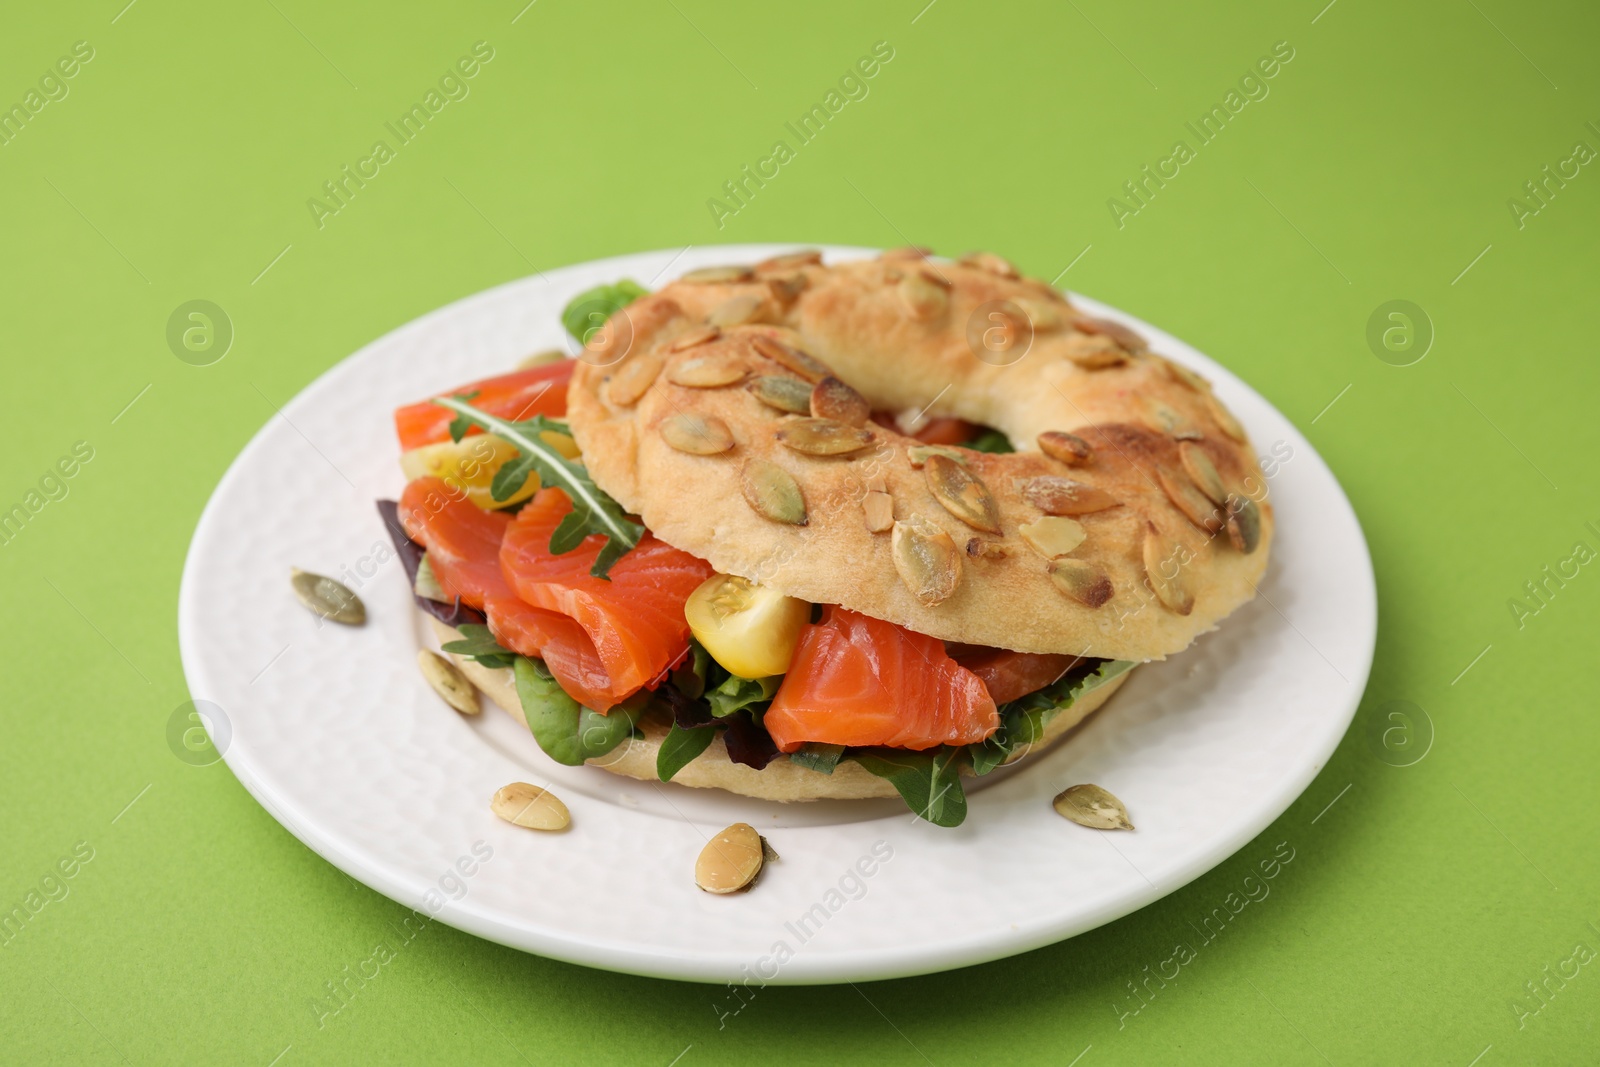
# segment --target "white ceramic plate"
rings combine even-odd
[[[1349,725],[1368,676],[1376,632],[1375,585],[1365,542],[1349,503],[1325,463],[1286,418],[1226,369],[1176,339],[1122,313],[1079,297],[1082,306],[1143,331],[1156,350],[1200,370],[1247,427],[1269,470],[1278,530],[1263,594],[1179,657],[1141,668],[1110,704],[1063,746],[970,790],[970,817],[956,830],[927,825],[893,801],[773,804],[553,764],[520,725],[494,708],[470,722],[447,709],[422,681],[413,659],[427,639],[373,504],[402,489],[390,411],[473,378],[506,371],[529,352],[564,344],[558,314],[573,294],[627,276],[653,288],[693,267],[760,260],[787,247],[739,246],[642,253],[557,270],[469,297],[398,329],[342,361],[281,408],[234,461],[200,518],[183,575],[179,616],[182,658],[192,696],[223,709],[208,724],[236,777],[293,834],[334,865],[392,899],[485,939],[604,969],[683,979],[813,983],[904,976],[988,961],[1066,938],[1139,909],[1210,869],[1265,829],[1311,782]],[[737,820],[755,824],[782,854],[752,893],[719,898],[696,889],[691,867],[707,836]],[[572,810],[572,829],[558,836],[529,832],[496,820],[487,803],[494,790],[516,779],[552,786]],[[342,577],[367,603],[370,621],[359,629],[319,623],[290,594],[290,566]],[[1112,835],[1077,827],[1052,812],[1050,798],[1067,784],[1089,780],[1127,802],[1139,830]],[[871,254],[839,247],[831,260]]]

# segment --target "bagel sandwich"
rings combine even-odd
[[[557,761],[780,801],[901,796],[924,819],[951,826],[965,818],[962,776],[987,774],[1055,744],[1117,691],[1135,665],[1178,653],[1255,595],[1271,551],[1273,512],[1246,432],[1197,373],[1156,353],[1131,329],[1084,313],[1059,292],[986,252],[948,261],[909,248],[833,265],[813,251],[691,272],[651,294],[628,281],[580,295],[562,318],[584,347],[576,359],[549,358],[396,412],[408,487],[398,502],[380,506],[438,638],[473,684],[524,723]]]

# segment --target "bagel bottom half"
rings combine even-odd
[[[822,799],[892,798],[899,795],[892,785],[850,760],[839,763],[831,774],[822,774],[781,758],[761,770],[730,761],[720,730],[710,746],[674,776],[673,783],[698,788],[715,788],[757,799],[788,802]],[[608,754],[587,761],[588,765],[640,780],[657,780],[657,755],[669,726],[652,715],[638,724],[645,737],[629,741]],[[1109,699],[1134,671],[1129,671],[1075,701],[1048,723],[1041,743],[1007,761],[1012,763],[1034,752],[1043,752],[1070,732]],[[450,656],[474,685],[525,726],[526,722],[510,668],[488,669],[467,658]],[[463,638],[457,629],[427,616],[440,643]]]

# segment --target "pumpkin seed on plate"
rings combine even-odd
[[[807,525],[807,517],[803,494],[793,476],[777,464],[761,459],[752,459],[747,461],[741,471],[741,491],[747,502],[757,513],[773,521],[795,525]]]
[[[291,583],[297,597],[303,605],[321,618],[347,625],[357,626],[365,623],[366,615],[363,602],[349,589],[335,580],[291,567]]]
[[[570,823],[570,813],[564,803],[553,793],[528,783],[514,782],[499,789],[491,800],[491,809],[496,816],[509,823],[531,829],[550,831],[564,830]]]
[[[702,890],[715,894],[730,894],[751,888],[769,856],[776,857],[759,833],[747,823],[736,823],[726,828],[708,842],[698,856],[695,867],[695,882]]]
[[[477,690],[456,665],[438,654],[425,649],[418,652],[417,662],[422,674],[434,691],[452,708],[465,715],[475,715],[482,712]]]
[[[1054,798],[1052,807],[1062,816],[1078,824],[1089,828],[1108,830],[1135,830],[1122,801],[1108,791],[1094,784],[1081,784],[1069,787]]]

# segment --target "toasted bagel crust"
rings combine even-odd
[[[673,783],[698,788],[717,788],[753,798],[786,802],[825,799],[891,798],[898,795],[892,785],[851,761],[840,762],[832,774],[817,773],[780,756],[761,771],[729,760],[720,730],[710,746],[674,776]],[[657,756],[668,727],[652,719],[641,722],[645,738],[631,740],[605,756],[589,760],[587,764],[639,780],[657,780]],[[1015,762],[1048,749],[1109,699],[1129,676],[1129,671],[1083,697],[1048,723],[1042,742],[1007,762]],[[495,703],[526,726],[511,669],[487,669],[468,658],[451,656],[469,680]],[[441,644],[463,636],[454,628],[428,617]]]
[[[1274,523],[1262,476],[1244,432],[1196,374],[1148,351],[1128,330],[1087,317],[1045,283],[1023,279],[995,256],[954,264],[903,252],[827,267],[799,256],[673,283],[617,313],[609,333],[581,356],[569,389],[568,420],[595,482],[667,543],[709,561],[719,572],[741,575],[813,603],[837,604],[944,640],[1004,648],[1144,661],[1173,655],[1253,596],[1268,561]],[[808,354],[863,395],[873,410],[950,416],[997,428],[1020,450],[1012,454],[957,452],[993,500],[999,532],[981,530],[944,507],[911,451],[919,442],[871,422],[872,443],[852,454],[824,457],[792,451],[777,436],[798,418],[761,402],[748,387],[757,376],[804,377],[771,356],[774,340]],[[1045,515],[1026,486],[1041,475],[1065,478],[1108,492],[1117,505],[1074,517],[1086,536],[1057,566],[1097,580],[1088,594],[1066,592],[1020,529]],[[893,517],[909,528],[943,530],[956,550],[953,593],[948,550],[938,560],[939,575],[915,593],[897,565],[891,533],[868,530],[863,501],[879,483],[892,499]],[[777,521],[757,512],[740,488],[750,460],[773,462],[793,477],[804,497],[805,525]],[[1260,537],[1241,552],[1218,527],[1229,513],[1203,496],[1190,472],[1196,459],[1209,461],[1227,494],[1253,501]],[[733,439],[732,449],[695,455],[668,444],[662,424],[686,415],[719,419]],[[1038,437],[1052,430],[1076,434],[1093,449],[1088,462],[1070,466],[1039,451]],[[690,387],[690,360],[730,361],[745,376],[721,387]]]

